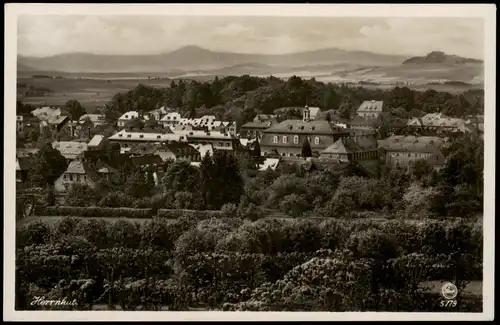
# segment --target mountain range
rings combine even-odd
[[[280,77],[295,75],[314,78],[327,81],[344,80],[422,80],[426,81],[445,80],[461,81],[465,82],[482,81],[484,63],[480,60],[464,58],[439,51],[432,52],[422,57],[410,57],[398,55],[381,54],[364,51],[350,51],[333,48],[278,55],[233,53],[212,51],[196,46],[187,46],[168,53],[145,55],[104,55],[84,53],[71,53],[45,57],[34,57],[18,56],[18,71],[55,71],[63,73],[141,73],[161,74],[171,77],[222,76],[247,74],[260,76],[273,75]]]

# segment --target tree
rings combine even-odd
[[[65,171],[67,167],[67,163],[65,158],[58,150],[53,148],[51,144],[45,144],[37,154],[34,159],[34,169],[30,176],[30,181],[35,184],[44,187],[47,185],[53,185],[59,176]]]
[[[76,183],[72,184],[69,190],[66,195],[65,200],[65,204],[69,206],[91,206],[96,204],[98,199],[98,195],[91,187],[86,184],[80,184]]]
[[[68,110],[70,116],[72,120],[78,120],[81,116],[85,114],[86,112],[85,108],[76,100],[70,100],[65,103],[65,106]]]
[[[308,138],[306,137],[303,143],[302,149],[301,151],[302,157],[306,158],[308,157],[312,157],[312,151]]]
[[[243,192],[243,179],[240,173],[237,159],[234,156],[222,153],[216,153],[212,158],[208,155],[204,156],[200,166],[200,178],[201,184],[200,188],[203,201],[207,208],[218,209],[226,203],[238,203]]]
[[[431,174],[434,169],[432,167],[427,161],[423,159],[419,159],[410,163],[410,174],[414,180],[420,181],[421,180],[426,177],[427,177]]]
[[[165,191],[181,192],[182,191],[196,191],[199,187],[199,179],[198,170],[187,161],[177,161],[170,164],[167,169],[165,175],[161,181]]]
[[[351,114],[352,106],[352,98],[349,96],[343,96],[339,108],[339,115],[344,118],[350,118]]]

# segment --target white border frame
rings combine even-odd
[[[495,126],[496,8],[495,4],[394,4],[323,4],[319,5],[301,4],[118,4],[5,4],[5,41],[4,156],[4,321],[14,320],[25,321],[85,320],[118,321],[143,320],[171,320],[175,321],[190,320],[226,321],[249,320],[290,320],[294,321],[323,320],[365,321],[396,320],[494,320],[494,256],[495,148]],[[14,311],[14,297],[15,223],[14,213],[15,191],[9,190],[15,186],[14,160],[15,152],[15,117],[17,65],[17,16],[26,14],[37,15],[114,15],[213,16],[285,16],[350,17],[475,17],[484,19],[485,45],[485,117],[484,222],[484,242],[483,313],[410,313],[354,312],[337,313],[329,312],[163,312],[78,311],[68,312],[46,311]]]

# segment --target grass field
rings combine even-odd
[[[28,77],[18,79],[18,84],[27,84],[38,88],[41,87],[51,89],[52,93],[42,96],[26,97],[23,93],[23,88],[18,89],[18,100],[37,106],[44,105],[50,106],[55,105],[63,105],[69,100],[77,100],[86,108],[90,110],[103,105],[111,100],[114,94],[127,91],[135,87],[140,83],[160,88],[169,87],[171,80],[161,80],[135,79],[87,79],[53,78],[34,78]]]

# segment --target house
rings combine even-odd
[[[136,132],[129,132],[126,130],[122,130],[107,139],[112,143],[119,143],[121,148],[127,148],[134,144],[141,143],[148,143],[175,142],[186,142],[186,136],[177,134],[169,133],[158,133]]]
[[[354,129],[375,130],[376,130],[384,124],[381,114],[375,117],[366,117],[357,115],[349,121],[349,124],[350,128]]]
[[[23,183],[27,181],[29,174],[33,167],[32,160],[28,157],[17,157],[16,160],[16,183]]]
[[[305,109],[309,110],[309,115],[311,120],[315,120],[318,116],[319,113],[321,113],[321,111],[319,107],[312,107],[306,106]]]
[[[206,155],[214,156],[214,149],[212,145],[213,144],[190,144],[190,146],[191,146],[197,150],[199,152],[201,160]]]
[[[340,163],[356,163],[362,166],[373,175],[378,175],[380,163],[377,140],[374,136],[362,135],[363,136],[343,137],[320,153],[320,159],[331,160],[336,160]]]
[[[312,151],[318,154],[327,148],[340,138],[350,134],[347,130],[333,126],[325,120],[310,120],[309,110],[303,110],[303,120],[286,120],[270,127],[263,131],[263,135],[260,141],[261,152],[265,155],[278,154],[281,156],[297,157],[301,155],[302,147],[306,137],[310,144]]]
[[[41,107],[31,111],[32,115],[36,117],[41,121],[49,121],[47,120],[58,118],[62,113],[60,109],[59,108],[45,107]]]
[[[89,149],[87,143],[83,142],[75,141],[56,141],[52,143],[53,148],[59,150],[62,155],[69,161],[70,161],[74,159],[83,152]]]
[[[69,120],[70,119],[66,116],[60,116],[56,117],[51,117],[47,119],[40,122],[40,127],[49,127],[53,130],[60,131],[66,124]]]
[[[149,119],[153,119],[159,121],[166,115],[173,110],[172,109],[165,106],[162,107],[151,111],[150,111],[145,114],[145,118]]]
[[[182,117],[180,113],[176,112],[170,112],[165,115],[160,119],[158,119],[162,125],[167,126],[174,126],[180,123]]]
[[[378,141],[380,157],[383,163],[388,164],[407,167],[413,161],[423,159],[436,168],[440,167],[444,164],[445,158],[441,150],[441,148],[444,143],[444,139],[438,137],[392,136],[386,139]]]
[[[171,159],[176,160],[186,160],[191,162],[194,161],[201,161],[201,154],[196,148],[191,145],[187,143],[170,143],[168,144],[163,144],[157,147],[152,153],[152,154],[160,156],[163,161]]]
[[[16,118],[16,126],[17,132],[22,132],[27,129],[32,129],[41,127],[40,126],[40,122],[41,122],[37,117],[24,115],[17,115]]]
[[[91,122],[94,127],[105,124],[105,115],[101,114],[85,114],[81,116],[79,120],[79,123],[83,123],[88,120],[89,121]]]
[[[188,144],[211,144],[215,150],[234,150],[242,146],[239,140],[228,133],[224,133],[216,131],[197,131],[193,130],[188,132],[186,136]]]
[[[56,192],[61,194],[67,192],[73,184],[85,184],[94,189],[98,181],[103,180],[110,181],[119,177],[119,172],[101,159],[96,155],[88,154],[94,152],[83,152],[70,162],[65,172],[55,181],[54,186]]]
[[[420,118],[414,118],[408,121],[407,125],[412,127],[425,129],[431,131],[444,132],[442,131],[455,132],[469,132],[466,121],[462,119],[458,118],[452,118],[445,115],[441,113],[430,113]]]
[[[240,129],[240,136],[241,138],[252,139],[258,138],[260,140],[265,130],[272,126],[273,122],[274,121],[268,120],[270,121],[256,121],[248,122],[242,125]]]
[[[365,101],[361,104],[357,110],[357,112],[358,116],[363,117],[372,118],[376,118],[380,116],[382,114],[383,110],[383,101],[379,101],[372,100],[368,101]]]
[[[54,188],[57,193],[64,193],[68,191],[73,184],[84,184],[94,189],[99,179],[97,172],[92,168],[90,164],[82,159],[76,159],[70,162],[65,172],[56,180],[54,184]]]
[[[123,127],[131,120],[139,118],[139,113],[136,111],[130,111],[125,113],[117,119],[117,126],[119,127]]]

